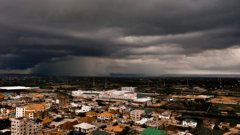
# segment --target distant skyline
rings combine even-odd
[[[81,0],[41,0],[37,1],[29,0],[0,0],[0,74],[6,73],[56,75],[93,76],[106,76],[112,73],[133,74],[137,74],[149,76],[157,76],[167,74],[240,74],[240,0],[136,0],[89,0],[85,1]]]

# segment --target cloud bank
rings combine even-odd
[[[104,0],[100,1],[92,0],[43,0],[39,1],[23,0],[1,0],[0,3],[0,73],[10,73],[14,72],[21,73],[35,73],[55,75],[107,75],[110,73],[132,73],[149,75],[176,74],[218,74],[227,73],[236,74],[240,73],[240,30],[240,13],[240,0],[231,0],[227,1],[223,0],[167,0],[130,0]]]

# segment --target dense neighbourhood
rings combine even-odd
[[[210,134],[217,135],[236,135],[240,134],[240,100],[238,91],[227,90],[220,86],[217,88],[210,90],[205,87],[190,86],[188,80],[186,85],[172,85],[171,92],[162,91],[158,92],[154,89],[144,90],[133,81],[128,82],[128,86],[120,86],[116,88],[112,88],[111,83],[104,79],[102,89],[94,87],[98,79],[92,81],[92,85],[90,89],[83,86],[78,88],[74,84],[70,84],[65,82],[60,85],[53,82],[51,88],[35,86],[1,86],[0,89],[0,122],[0,134],[25,135],[124,135],[128,134],[133,135],[196,135]],[[161,86],[160,82],[155,89],[159,89],[166,87],[167,82],[163,82]],[[230,95],[235,92],[235,96]],[[152,85],[146,84],[150,87]]]

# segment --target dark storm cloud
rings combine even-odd
[[[163,61],[165,57],[168,59],[169,55],[195,55],[210,50],[227,49],[235,46],[239,46],[240,42],[240,15],[239,0],[177,0],[115,0],[116,1],[108,0],[99,1],[93,0],[43,0],[39,1],[23,0],[0,0],[0,7],[0,69],[24,69],[31,68],[39,64],[61,60],[69,56],[88,57],[97,57],[119,59],[130,59],[156,57]]]

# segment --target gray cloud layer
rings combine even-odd
[[[136,73],[142,73],[152,75],[166,73],[195,73],[240,73],[240,63],[238,59],[240,54],[238,56],[240,41],[240,15],[239,0],[174,0],[114,0],[104,0],[100,1],[94,0],[43,0],[39,1],[25,0],[0,0],[0,48],[0,72],[19,70],[27,71],[36,73],[89,75],[106,74],[113,72]]]

